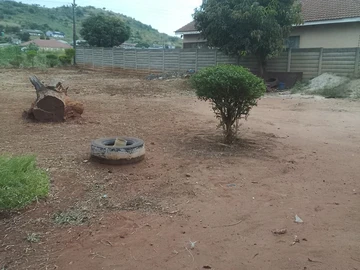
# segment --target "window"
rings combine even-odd
[[[300,36],[293,36],[289,37],[286,41],[285,46],[287,48],[299,48],[300,44]]]

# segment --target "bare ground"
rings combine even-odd
[[[268,96],[261,100],[241,129],[240,140],[232,147],[221,145],[221,134],[208,104],[197,100],[189,89],[185,80],[159,81],[148,81],[138,78],[76,70],[52,70],[44,71],[0,70],[0,153],[35,153],[42,168],[47,169],[51,177],[51,192],[48,198],[35,203],[20,213],[0,213],[0,269],[71,269],[75,270],[186,269],[360,269],[360,166],[360,103],[343,100],[324,100],[293,98],[289,96]],[[31,71],[44,80],[61,80],[70,87],[70,96],[85,103],[85,113],[82,119],[60,124],[39,124],[26,122],[21,119],[22,111],[29,107],[35,96],[28,77]],[[146,140],[147,159],[140,164],[121,167],[105,166],[88,162],[90,141],[96,138],[117,135],[135,136]],[[287,234],[273,235],[272,230],[287,229]],[[303,219],[303,224],[295,224],[295,214]],[[73,224],[60,224],[69,220]]]

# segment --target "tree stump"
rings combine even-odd
[[[32,119],[42,122],[59,122],[64,121],[70,118],[80,117],[84,110],[84,107],[82,103],[72,100],[67,96],[67,92],[68,88],[64,88],[60,82],[55,85],[57,86],[46,86],[42,83],[39,80],[36,76],[31,76],[30,80],[36,90],[37,97],[36,101],[32,104],[31,108],[26,113],[26,117]]]

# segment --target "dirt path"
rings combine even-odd
[[[75,270],[186,269],[360,269],[360,181],[360,103],[341,100],[322,100],[293,98],[286,96],[266,96],[241,128],[241,141],[231,147],[222,146],[217,124],[207,104],[196,100],[184,81],[146,81],[140,78],[133,78],[68,70],[51,70],[47,72],[35,72],[43,79],[60,79],[70,86],[70,95],[86,104],[83,120],[60,124],[37,124],[24,122],[20,119],[22,110],[28,108],[35,96],[27,79],[28,72],[3,70],[0,74],[0,153],[36,153],[40,165],[51,174],[52,186],[49,198],[33,205],[21,213],[3,214],[0,218],[0,269],[71,269]],[[106,167],[88,162],[89,142],[94,138],[124,134],[143,138],[147,144],[147,159],[136,166]],[[70,214],[79,225],[57,225],[54,219]],[[26,240],[27,234],[39,234],[39,242],[33,243]],[[273,235],[272,230],[287,228],[285,235]],[[303,219],[303,224],[295,224],[295,214]]]

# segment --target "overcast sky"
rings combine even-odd
[[[87,6],[89,5],[101,8],[105,7],[106,9],[126,15],[153,27],[161,32],[171,35],[175,35],[173,32],[191,21],[193,12],[195,8],[201,5],[202,0],[76,0],[76,3],[81,6]],[[72,4],[72,0],[23,0],[20,2],[31,4],[39,4],[42,6],[53,7]]]

